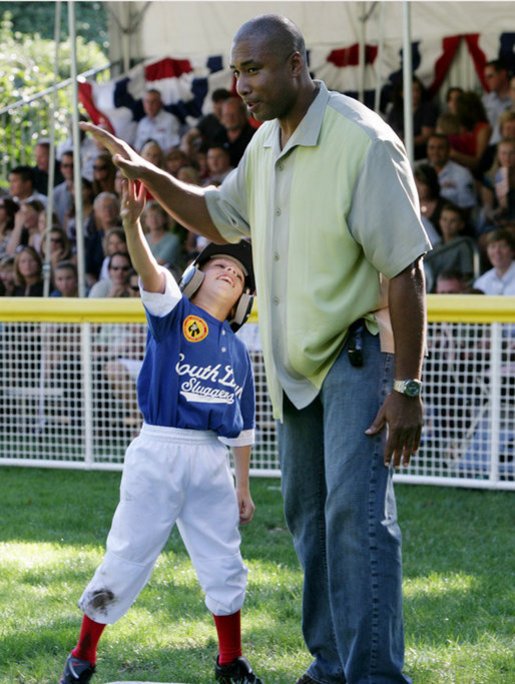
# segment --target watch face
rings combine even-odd
[[[405,385],[404,392],[407,396],[411,397],[415,397],[419,396],[420,392],[420,384],[413,380],[408,380]]]

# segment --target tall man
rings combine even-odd
[[[303,633],[315,661],[297,683],[411,682],[403,672],[403,636],[400,539],[392,483],[392,468],[407,465],[419,444],[423,410],[419,394],[424,336],[424,281],[420,258],[430,247],[419,220],[417,196],[405,152],[398,138],[380,118],[355,100],[328,91],[323,83],[310,79],[303,37],[293,23],[279,15],[265,15],[244,23],[233,41],[231,57],[238,92],[252,115],[264,123],[254,135],[238,167],[216,190],[184,185],[144,161],[124,143],[91,126],[84,127],[105,140],[126,176],[141,179],[156,199],[183,224],[213,240],[237,242],[243,234],[251,237],[258,292],[260,328],[270,393],[278,419],[282,480],[286,517],[304,573]]]

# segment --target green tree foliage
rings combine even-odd
[[[10,107],[22,99],[27,100],[50,87],[69,78],[71,65],[71,46],[68,38],[59,44],[58,75],[54,74],[55,62],[55,47],[53,39],[44,38],[37,32],[25,33],[15,30],[10,12],[5,12],[0,20],[0,110]],[[22,163],[33,164],[33,146],[37,137],[48,137],[53,98],[50,94],[41,100],[33,101],[0,116],[0,147],[1,151],[0,184],[5,185],[9,167]],[[108,59],[99,44],[91,41],[87,42],[83,36],[77,34],[77,68],[79,73],[94,68],[100,68],[108,63]],[[59,89],[54,117],[56,140],[66,138],[71,115],[71,87]],[[12,7],[19,5],[51,5],[55,7],[55,3],[0,3]],[[32,26],[40,26],[39,16],[32,18]],[[54,18],[48,17],[47,22],[52,33]]]
[[[44,39],[54,39],[54,26],[56,2],[39,1],[35,2],[15,2],[11,1],[5,2],[0,2],[0,17],[9,11],[14,31],[24,34],[33,34],[37,32]],[[107,11],[104,2],[75,2],[76,31],[84,38],[85,42],[95,42],[103,49],[107,51],[108,42],[107,23]],[[61,41],[65,41],[68,36],[68,2],[61,2]]]

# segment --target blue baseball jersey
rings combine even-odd
[[[148,331],[146,353],[137,383],[139,405],[146,423],[158,426],[213,431],[228,445],[240,447],[254,442],[255,407],[254,383],[252,366],[246,346],[234,333],[226,321],[222,322],[189,301],[180,291],[169,271],[165,271],[166,286],[164,294],[141,291],[148,323]]]

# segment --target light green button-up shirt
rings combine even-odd
[[[228,241],[236,242],[244,236],[251,236],[259,307],[259,325],[269,389],[276,416],[281,418],[283,390],[298,408],[306,406],[315,398],[332,364],[342,349],[351,323],[364,315],[371,332],[377,333],[386,302],[385,282],[431,248],[420,221],[417,195],[408,161],[401,142],[381,118],[355,100],[327,90],[323,83],[318,82],[320,92],[283,150],[280,146],[279,124],[276,120],[264,123],[253,137],[240,164],[217,189],[205,192],[210,216],[221,233]]]

